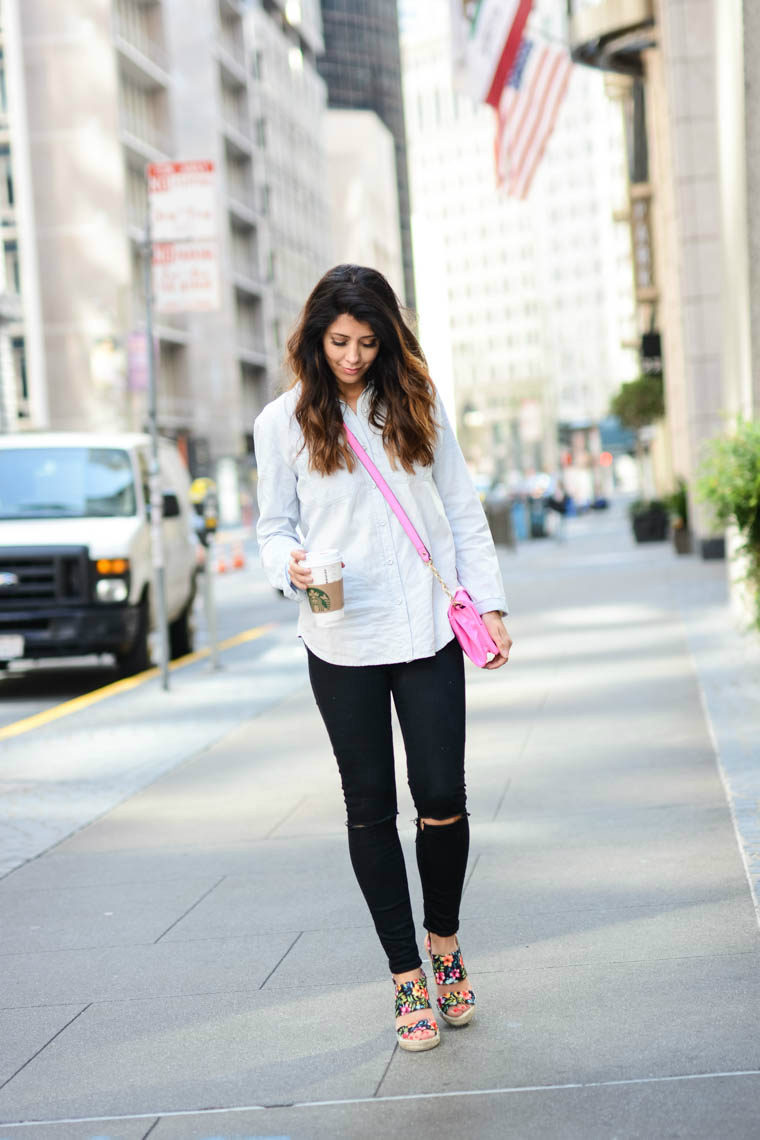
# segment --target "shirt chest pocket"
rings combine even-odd
[[[325,506],[350,499],[354,496],[356,489],[355,477],[343,468],[327,476],[309,469],[305,462],[296,466],[297,482],[297,492],[300,502],[307,508]]]

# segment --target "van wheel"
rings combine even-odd
[[[151,665],[149,642],[149,630],[148,599],[145,595],[138,606],[138,618],[135,638],[131,647],[127,652],[116,655],[116,660],[119,670],[123,675],[128,676],[147,670]]]
[[[194,646],[194,631],[192,621],[192,600],[187,603],[185,608],[175,620],[169,624],[169,653],[172,660],[182,657],[193,652]]]

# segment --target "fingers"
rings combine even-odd
[[[305,589],[310,585],[313,579],[311,570],[305,567],[299,565],[306,557],[306,552],[301,549],[291,550],[291,557],[288,566],[288,575],[292,583],[296,588]]]
[[[493,657],[491,661],[486,664],[484,668],[491,669],[499,668],[508,662],[511,649],[513,644],[512,640],[504,629],[503,635],[494,638],[500,652]]]

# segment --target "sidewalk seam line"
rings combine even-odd
[[[507,780],[503,790],[490,821],[492,823],[497,821],[501,808],[512,783],[512,777],[510,776]]]
[[[462,889],[462,899],[463,899],[472,878],[479,863],[482,853],[483,852],[478,852],[474,859],[468,875]]]
[[[760,929],[760,899],[757,893],[746,851],[745,838],[739,825],[729,778],[721,757],[719,744],[706,693],[696,659],[689,642],[683,610],[681,610],[681,617],[685,647],[690,659],[703,715],[714,754],[714,761],[731,819],[735,839],[739,852],[757,924]]]
[[[399,1047],[397,1042],[395,1042],[392,1051],[382,1075],[373,1095],[374,1098],[378,1098],[382,1086],[390,1069],[391,1065]]]
[[[399,1101],[447,1099],[460,1096],[502,1095],[631,1086],[744,1077],[760,1078],[760,1069],[702,1073],[678,1074],[656,1077],[626,1078],[604,1081],[570,1082],[558,1084],[494,1087],[485,1089],[456,1090],[428,1093],[395,1094],[381,1097],[370,1096],[320,1101],[294,1102],[268,1105],[258,1104],[176,1110],[158,1110],[158,1120],[176,1117],[205,1116],[261,1111],[279,1108],[305,1109],[364,1104],[381,1104]],[[23,1127],[149,1119],[157,1116],[156,1110],[150,1112],[70,1118],[44,1119],[17,1121],[0,1121],[0,1128]]]
[[[654,965],[668,962],[736,959],[757,955],[756,949],[718,954],[685,955],[647,959],[615,960],[601,960],[593,963],[577,962],[549,964],[542,966],[525,966],[514,968],[513,972],[519,974],[527,971],[567,969],[642,966]],[[118,997],[108,996],[91,998],[87,1004],[91,1006],[132,1002],[181,999],[193,997],[218,996],[237,994],[256,994],[263,988],[263,983],[258,985],[210,990],[181,990],[156,994],[126,994]],[[32,1009],[55,1009],[77,1004],[86,999],[71,999],[62,1001],[42,1002],[0,1007],[0,1012],[9,1012]],[[503,970],[476,970],[472,977],[491,977],[503,974]],[[344,982],[322,982],[304,988],[313,989],[344,986]],[[383,978],[369,977],[367,983],[378,985],[383,984]],[[280,960],[279,966],[298,940],[297,937]],[[265,982],[277,968],[275,965]]]
[[[61,1034],[76,1020],[92,1006],[93,1002],[88,1002],[47,1041],[20,1066],[13,1074],[0,1084],[0,1091],[4,1088],[22,1071],[34,1060]]]
[[[152,942],[153,945],[158,944],[164,936],[188,915],[226,879],[227,875],[225,874],[202,894],[191,906],[164,930],[162,934]]]
[[[289,954],[301,937],[304,932],[301,929],[281,957],[263,981],[258,988],[259,991],[263,989],[266,984],[279,967]]]
[[[615,960],[603,960],[589,964],[585,962],[558,963],[541,966],[524,966],[515,968],[513,972],[519,974],[529,971],[556,970],[566,969],[647,966],[669,962],[737,959],[757,954],[755,950],[722,954],[685,955],[673,957],[660,957],[649,959]],[[261,990],[264,983],[258,985],[208,990],[180,990],[155,994],[125,994],[121,996],[98,996],[90,999],[88,1005],[124,1004],[130,1002],[142,1002],[154,1000],[174,1000],[195,997],[255,994]],[[73,1005],[85,1000],[72,998],[66,1001],[41,1002],[0,1007],[0,1012],[10,1012],[31,1009],[54,1009]],[[492,977],[502,974],[504,970],[477,970],[472,977]],[[307,989],[342,986],[343,982],[321,982],[319,986],[306,986]],[[383,978],[367,978],[368,984],[382,985]],[[281,964],[298,939],[296,938],[277,965]],[[277,968],[275,965],[265,982]]]
[[[295,805],[285,813],[285,815],[276,822],[263,837],[263,841],[267,840],[289,819],[293,816],[308,798],[305,794]]]

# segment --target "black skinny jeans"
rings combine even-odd
[[[465,692],[462,650],[454,639],[433,657],[390,665],[344,666],[326,663],[307,650],[311,685],[337,760],[346,804],[350,856],[358,882],[367,902],[392,973],[399,974],[420,966],[404,859],[396,827],[397,803],[391,719],[391,696],[398,715],[405,746],[409,787],[417,810],[416,853],[423,893],[425,928],[441,936],[456,934],[469,845],[464,769],[465,721]],[[460,816],[454,824],[421,826],[421,818],[444,820]]]

